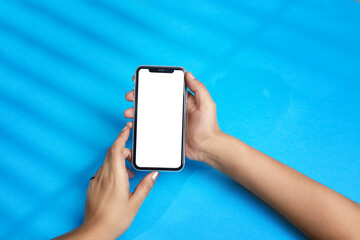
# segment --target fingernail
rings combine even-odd
[[[195,79],[195,78],[191,72],[188,72],[188,74],[191,79]]]
[[[126,130],[128,127],[129,126],[125,126],[122,131]]]
[[[152,176],[153,181],[155,182],[158,176],[159,176],[159,172],[154,172]]]

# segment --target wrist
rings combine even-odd
[[[110,231],[108,231],[105,227],[100,224],[99,223],[86,221],[82,225],[78,227],[78,230],[81,235],[84,239],[109,239],[109,240],[116,239],[116,236],[114,236],[110,235]]]
[[[96,226],[91,226],[87,223],[84,222],[83,224],[73,230],[58,237],[54,238],[54,240],[56,239],[60,240],[61,239],[75,240],[79,239],[86,239],[90,240],[94,239],[115,239],[114,237],[108,236],[106,231],[104,231],[98,227]]]
[[[220,159],[221,153],[224,150],[225,144],[224,144],[227,134],[225,133],[219,129],[208,142],[207,147],[204,152],[202,161],[214,167],[218,164],[218,160]]]

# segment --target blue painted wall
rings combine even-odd
[[[360,3],[353,1],[232,1],[228,0],[192,1],[99,1],[49,1],[11,0],[0,2],[0,239],[47,239],[68,231],[81,223],[88,180],[102,163],[106,151],[126,122],[122,112],[131,105],[124,100],[125,93],[133,88],[131,77],[138,65],[176,65],[185,67],[206,84],[217,104],[220,128],[227,132],[354,200],[360,203]],[[227,177],[203,164],[187,160],[185,169],[179,173],[161,173],[155,186],[129,230],[124,234],[123,239],[278,239],[304,238],[302,234],[266,205]],[[131,182],[132,189],[144,174],[140,173]]]

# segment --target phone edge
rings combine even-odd
[[[187,72],[185,68],[184,67],[176,66],[169,66],[147,65],[140,65],[140,66],[136,68],[135,72],[134,87],[134,111],[133,126],[132,149],[133,152],[132,157],[132,164],[133,168],[139,171],[151,171],[178,172],[182,170],[185,166],[185,150],[186,128],[186,118],[187,96],[187,87],[185,79],[185,75]],[[159,68],[170,68],[176,70],[182,70],[184,73],[184,90],[183,97],[184,95],[183,106],[183,122],[182,145],[182,150],[181,165],[177,168],[153,168],[141,167],[137,166],[135,161],[136,157],[136,148],[134,152],[135,140],[135,134],[136,130],[135,130],[137,114],[137,108],[136,110],[137,101],[137,97],[136,93],[137,91],[138,73],[141,69],[145,69],[152,68],[154,67]]]

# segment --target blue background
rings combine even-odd
[[[103,161],[106,150],[112,143],[126,122],[122,112],[132,105],[124,100],[125,93],[133,88],[132,76],[137,66],[146,64],[183,66],[206,84],[217,104],[219,124],[221,129],[360,203],[360,4],[354,1],[238,1],[222,0],[173,2],[161,1],[55,1],[8,0],[0,2],[0,205],[0,239],[44,239],[54,237],[78,226],[83,218],[85,196],[88,181]],[[273,210],[226,176],[201,163],[187,160],[185,169],[178,173],[161,173],[156,184],[129,230],[123,235],[123,239],[284,239],[305,238],[302,234]],[[144,173],[138,173],[131,186],[135,186]],[[167,111],[159,108],[155,117],[159,118]]]

